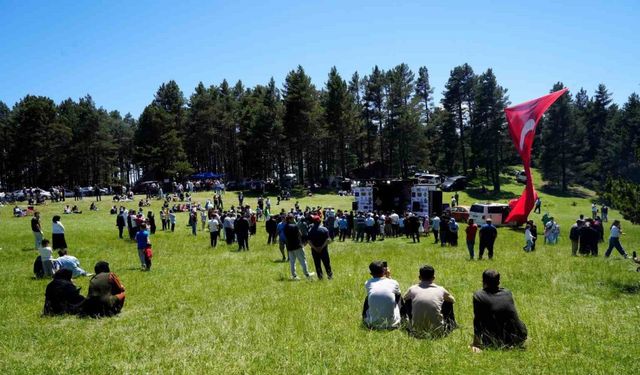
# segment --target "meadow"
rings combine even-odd
[[[329,248],[335,279],[291,281],[288,263],[281,263],[277,245],[267,246],[263,221],[258,224],[258,235],[251,238],[249,252],[237,252],[237,245],[210,247],[206,231],[191,236],[185,213],[179,214],[175,233],[158,231],[152,238],[155,254],[152,272],[140,272],[134,242],[118,239],[114,216],[109,214],[110,197],[104,197],[96,213],[88,210],[92,197],[80,202],[81,215],[62,215],[70,254],[77,256],[88,272],[98,260],[107,260],[125,285],[127,297],[122,314],[113,318],[41,317],[47,280],[33,280],[31,267],[36,256],[28,218],[11,218],[11,206],[0,207],[0,373],[5,374],[111,373],[116,374],[164,373],[351,374],[373,373],[498,374],[640,374],[640,277],[631,261],[622,259],[616,252],[607,260],[602,255],[607,245],[601,245],[599,257],[571,257],[568,229],[581,212],[589,216],[592,193],[581,189],[573,194],[557,195],[541,193],[543,212],[549,212],[560,222],[562,234],[558,245],[544,245],[540,239],[536,252],[524,253],[522,229],[500,228],[494,260],[470,261],[463,240],[458,248],[434,246],[432,236],[415,245],[404,237],[371,243],[333,242]],[[403,291],[416,282],[419,265],[430,264],[436,268],[436,283],[447,288],[456,298],[455,312],[459,327],[449,336],[436,340],[418,340],[401,330],[378,332],[362,328],[361,313],[369,262],[376,259],[387,260]],[[490,267],[502,273],[502,285],[512,290],[521,317],[529,329],[529,339],[524,350],[487,350],[476,355],[468,348],[473,336],[471,294],[481,287],[481,272]],[[332,195],[299,198],[300,205],[351,208],[351,198]],[[629,252],[640,247],[640,229],[623,220],[623,245]],[[51,203],[40,208],[46,238],[50,237],[52,215],[62,213],[62,203]],[[512,181],[504,186],[502,195],[492,198],[505,202],[509,197],[519,195],[524,187]],[[473,190],[460,193],[460,204],[467,205],[488,199]],[[226,192],[225,205],[238,204],[234,192]],[[74,281],[86,295],[88,279],[80,277]],[[275,209],[292,207],[296,199],[274,205]],[[541,215],[531,214],[542,234]],[[197,192],[195,200],[203,202],[210,194]],[[609,219],[621,218],[617,211],[610,210]],[[157,214],[161,203],[154,200],[152,210]],[[305,250],[312,269],[310,249]],[[256,198],[245,198],[254,207]],[[136,201],[126,205],[137,209]]]

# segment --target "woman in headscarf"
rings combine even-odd
[[[44,315],[76,314],[85,299],[79,293],[80,289],[72,281],[72,271],[68,269],[60,269],[54,274],[53,279],[47,286],[45,294],[45,302],[43,312]]]
[[[94,267],[95,275],[91,279],[89,283],[89,289],[87,297],[82,307],[83,314],[92,317],[99,317],[116,315],[120,312],[123,306],[125,298],[125,289],[117,275],[110,271],[109,264],[105,261],[98,261]]]

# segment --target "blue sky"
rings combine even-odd
[[[375,64],[386,70],[404,61],[415,71],[422,65],[428,66],[438,101],[450,71],[454,66],[468,62],[477,73],[492,67],[500,84],[507,88],[512,102],[517,103],[542,95],[558,80],[574,91],[583,86],[591,94],[599,83],[605,83],[621,105],[632,92],[640,92],[640,3],[632,1],[392,1],[185,1],[12,1],[0,0],[0,100],[11,106],[27,94],[46,95],[57,101],[91,94],[99,106],[139,115],[162,82],[175,79],[188,98],[198,82],[217,84],[225,78],[233,83],[239,79],[249,86],[267,82],[272,75],[280,86],[287,73],[300,63],[318,87],[323,86],[330,68],[334,64],[346,80],[357,70],[362,75],[369,73]]]

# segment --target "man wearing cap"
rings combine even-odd
[[[285,241],[289,259],[291,276],[295,280],[299,280],[297,275],[295,263],[297,258],[300,263],[304,273],[307,278],[310,278],[313,274],[308,272],[306,259],[303,247],[302,236],[298,227],[295,222],[293,214],[287,214],[286,220],[287,224],[284,228]]]
[[[493,258],[493,254],[494,244],[497,237],[497,231],[496,227],[492,225],[492,221],[491,218],[487,218],[485,224],[480,228],[479,233],[480,238],[479,249],[479,260],[481,260],[483,256],[486,248],[488,251],[488,258],[491,259]]]
[[[308,238],[312,252],[313,259],[318,279],[323,279],[322,263],[324,266],[328,279],[332,279],[333,275],[330,263],[330,259],[328,251],[328,244],[330,241],[330,237],[329,230],[321,224],[321,218],[317,215],[311,215],[312,226],[308,232]]]

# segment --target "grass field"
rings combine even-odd
[[[541,193],[544,209],[559,219],[563,233],[559,245],[545,247],[540,240],[536,253],[523,253],[523,230],[500,228],[494,261],[469,261],[465,246],[441,248],[427,239],[416,245],[401,237],[369,244],[333,243],[329,247],[335,278],[331,281],[290,281],[288,263],[280,263],[277,246],[267,246],[264,224],[259,222],[258,235],[250,239],[251,251],[238,253],[235,246],[220,245],[214,250],[208,246],[208,233],[199,233],[195,239],[186,227],[186,213],[179,214],[175,233],[158,232],[152,239],[155,251],[153,271],[140,273],[135,243],[118,239],[114,216],[109,215],[109,198],[99,204],[100,212],[88,212],[90,198],[81,203],[83,215],[62,215],[71,254],[77,256],[86,270],[92,270],[96,260],[107,259],[126,287],[127,298],[123,312],[117,317],[97,320],[68,317],[42,318],[41,313],[47,280],[32,280],[31,269],[36,254],[28,218],[11,218],[11,207],[0,208],[0,370],[3,374],[68,373],[223,373],[296,374],[305,373],[358,374],[362,373],[531,374],[640,374],[640,275],[632,264],[615,253],[611,258],[595,258],[571,257],[567,234],[570,226],[580,213],[590,214],[589,194],[559,197]],[[361,328],[360,317],[369,262],[375,259],[386,259],[403,292],[417,280],[418,267],[424,263],[434,265],[438,284],[445,286],[457,298],[456,315],[460,327],[447,337],[433,341],[414,339],[401,330],[380,333]],[[525,350],[471,352],[468,347],[472,339],[472,293],[481,287],[481,272],[488,267],[502,272],[502,284],[513,291],[521,318],[528,326],[530,337]],[[325,195],[300,199],[301,205],[350,208],[350,198]],[[623,245],[629,252],[640,247],[640,228],[623,221]],[[61,202],[41,207],[46,238],[50,237],[51,217],[62,212]],[[523,185],[507,184],[502,196],[519,195]],[[468,205],[483,198],[460,193],[460,203]],[[88,278],[75,279],[86,295]],[[231,193],[226,193],[225,205],[238,202]],[[540,215],[531,215],[541,229]],[[609,219],[619,218],[618,211],[611,212]],[[295,200],[282,203],[288,209]],[[161,203],[154,202],[156,215]],[[244,199],[255,206],[255,198]],[[307,247],[308,261],[313,264]]]

